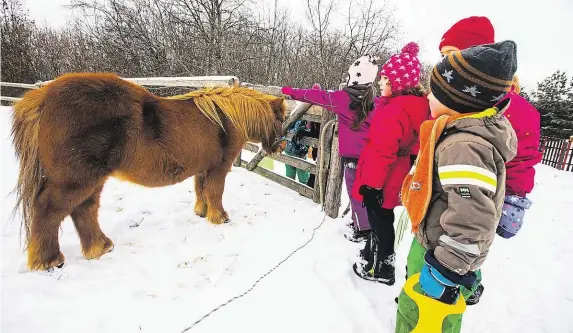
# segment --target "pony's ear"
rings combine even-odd
[[[281,120],[281,122],[284,118],[286,111],[286,110],[283,106],[284,101],[284,97],[279,97],[277,98],[271,102],[271,107],[277,119]]]
[[[276,99],[271,102],[271,107],[272,105],[273,110],[280,110],[284,101],[284,97],[277,97]]]

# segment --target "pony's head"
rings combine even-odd
[[[279,140],[282,136],[282,125],[285,119],[287,107],[283,97],[276,97],[274,100],[270,101],[270,106],[273,112],[274,118],[272,121],[272,125],[267,135],[261,136],[260,140],[262,147],[264,151],[270,154],[280,152],[283,148],[280,144]]]

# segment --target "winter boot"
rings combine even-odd
[[[479,301],[484,290],[484,286],[480,283],[477,288],[475,292],[466,300],[466,303],[468,306],[477,304]]]
[[[383,257],[379,254],[378,247],[378,243],[375,235],[372,234],[371,238],[372,244],[370,250],[373,255],[372,258],[368,258],[365,260],[357,262],[353,265],[353,269],[356,274],[363,279],[391,285],[395,284],[395,253]],[[368,254],[368,249],[365,248],[366,251],[362,254]]]
[[[344,237],[348,240],[357,243],[361,242],[366,241],[368,237],[371,232],[370,230],[358,231],[360,230],[352,228],[352,230],[344,234]]]

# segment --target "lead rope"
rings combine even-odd
[[[258,279],[255,282],[251,287],[241,294],[233,297],[224,303],[223,303],[212,310],[193,323],[193,324],[182,331],[182,333],[188,332],[190,330],[195,326],[214,313],[223,307],[229,304],[235,300],[243,297],[247,294],[253,290],[260,281],[271,273],[285,262],[297,252],[306,246],[314,239],[315,233],[324,223],[326,219],[327,214],[324,214],[323,218],[319,225],[314,228],[310,239],[293,251],[284,259],[263,275]]]

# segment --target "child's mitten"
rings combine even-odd
[[[473,272],[469,272],[464,275],[460,275],[444,267],[435,257],[432,251],[427,251],[424,258],[425,262],[420,277],[420,286],[425,294],[435,299],[447,304],[454,304],[459,297],[460,291],[460,285],[466,286],[467,288],[471,288],[476,280],[476,274]]]
[[[529,199],[520,197],[515,195],[505,195],[504,204],[502,208],[502,215],[496,231],[499,236],[508,239],[516,235],[521,228],[523,223],[523,219],[525,214],[525,210],[530,207],[532,203]]]

